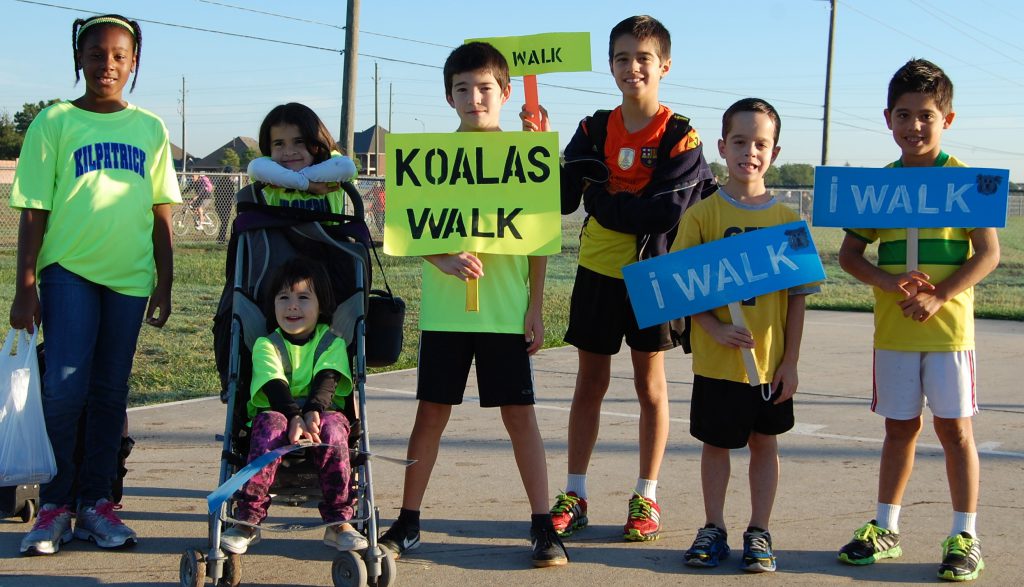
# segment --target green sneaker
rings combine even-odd
[[[864,565],[871,564],[881,559],[890,558],[897,558],[902,555],[902,551],[898,534],[877,525],[874,519],[854,532],[853,540],[841,548],[838,554],[839,561],[853,565]]]
[[[942,545],[943,559],[937,574],[938,578],[951,581],[968,581],[976,579],[985,566],[981,553],[980,539],[974,538],[967,532],[962,532],[947,538]]]

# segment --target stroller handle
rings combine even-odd
[[[339,183],[341,188],[345,193],[352,204],[354,213],[352,215],[361,220],[365,220],[365,208],[361,194],[352,182],[347,181]]]

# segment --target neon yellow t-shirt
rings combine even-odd
[[[37,265],[38,271],[54,263],[86,279],[126,295],[145,297],[151,294],[156,281],[152,239],[153,205],[181,202],[166,129],[162,121],[152,113],[132,105],[117,113],[101,114],[77,108],[70,102],[61,102],[44,109],[34,120],[27,131],[15,177],[10,202],[11,208],[47,210],[49,214]]]
[[[428,261],[423,261],[422,278],[422,296],[419,329],[429,331],[512,333],[523,334],[525,316],[529,301],[529,262],[527,256],[478,253],[483,266],[484,276],[479,279],[479,312],[466,312],[466,282],[443,273]]]
[[[753,230],[798,221],[799,217],[795,211],[774,199],[762,205],[752,206],[741,203],[728,196],[720,189],[710,197],[695,204],[685,213],[671,250],[674,251],[711,242]],[[816,283],[802,287],[765,294],[741,303],[741,309],[748,328],[754,339],[754,353],[761,381],[771,381],[785,351],[785,329],[788,312],[788,297],[794,293],[812,293],[818,290]],[[693,372],[704,377],[749,383],[740,351],[720,344],[694,320],[691,335],[693,358]],[[716,318],[727,325],[732,323],[727,306],[712,311]]]
[[[282,188],[269,185],[263,188],[263,195],[268,205],[297,208],[314,211],[338,214],[343,214],[346,196],[344,191],[338,190],[323,195],[313,194],[301,191]]]
[[[319,372],[326,369],[333,369],[341,374],[333,399],[334,404],[340,411],[345,405],[345,398],[352,393],[352,383],[346,343],[341,337],[335,339],[314,364],[315,351],[321,340],[329,331],[329,326],[325,324],[318,324],[313,335],[304,345],[294,345],[284,338],[284,345],[288,352],[292,370],[290,382],[285,375],[280,356],[274,344],[266,337],[259,337],[253,347],[253,366],[250,399],[247,405],[247,410],[250,420],[259,412],[270,408],[269,400],[261,389],[268,381],[281,380],[288,383],[293,398],[307,397],[314,377]]]
[[[875,332],[874,348],[885,350],[924,352],[974,350],[974,288],[968,288],[944,304],[933,316],[923,323],[904,316],[899,304],[904,299],[902,294],[887,292],[873,286],[875,300],[874,311]],[[973,253],[970,238],[971,228],[920,228],[918,232],[919,270],[929,275],[933,284],[938,284],[953,274]],[[906,272],[906,229],[846,229],[847,233],[869,244],[878,241],[878,267],[892,275]],[[942,152],[937,159],[934,166],[949,167],[968,167],[963,162]],[[900,162],[894,162],[886,167],[898,167]]]

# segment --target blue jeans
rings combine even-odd
[[[110,499],[111,483],[117,474],[117,458],[126,415],[128,382],[147,298],[124,295],[80,277],[57,264],[50,264],[39,273],[41,313],[45,344],[45,370],[42,383],[42,400],[47,429],[57,465],[57,475],[40,489],[40,502],[60,505],[94,504],[98,499]],[[79,424],[85,411],[84,456],[80,469],[76,472],[74,456]],[[72,494],[77,474],[77,495]]]

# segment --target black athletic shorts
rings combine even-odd
[[[746,447],[751,431],[767,435],[779,435],[794,427],[794,415],[792,398],[778,405],[772,404],[778,397],[778,392],[773,393],[767,401],[762,396],[767,384],[760,386],[751,386],[746,383],[709,378],[694,374],[693,390],[690,415],[690,434],[702,442],[719,448],[736,449]]]
[[[642,329],[639,328],[630,302],[624,280],[610,277],[579,266],[571,297],[568,329],[563,340],[579,349],[598,354],[613,355],[619,352],[623,338],[631,349],[646,352],[656,352],[668,350],[681,344],[684,330],[684,323],[682,319]]]
[[[478,392],[481,407],[495,407],[509,405],[530,405],[535,404],[532,365],[523,334],[421,331],[417,373],[417,399],[450,405],[462,404],[471,366],[475,357]]]

